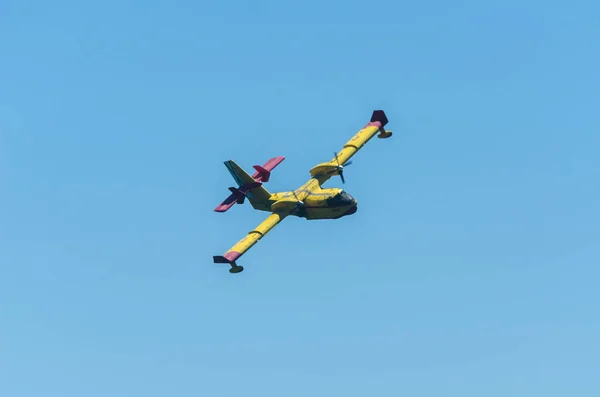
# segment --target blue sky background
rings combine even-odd
[[[600,43],[599,6],[595,1],[313,1],[105,1],[8,1],[0,7],[0,395],[9,397],[182,396],[499,396],[598,396],[600,392],[600,184]],[[232,180],[222,162],[231,158],[247,169],[276,155],[287,156],[265,187],[273,191],[288,190],[306,181],[310,167],[329,158],[380,108],[386,110],[394,136],[388,141],[372,140],[355,158],[344,187],[360,202],[357,214],[335,221],[286,220],[242,258],[246,272],[233,276],[212,261],[266,217],[245,204],[220,215],[211,210],[227,196]],[[327,186],[342,186],[335,178]]]

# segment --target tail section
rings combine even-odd
[[[251,176],[232,160],[224,161],[225,165],[240,189],[247,188],[245,195],[251,203],[254,201],[268,201],[271,195],[263,186],[261,182],[258,182]],[[258,187],[254,185],[258,183]]]
[[[261,185],[269,180],[271,171],[285,158],[281,156],[271,159],[262,166],[256,165],[253,166],[256,171],[252,176],[250,175],[232,160],[224,161],[226,167],[235,181],[238,187],[230,187],[231,195],[218,206],[214,211],[219,212],[224,212],[237,203],[242,205],[247,197],[252,206],[256,209],[266,210],[270,208],[270,201],[271,193]]]

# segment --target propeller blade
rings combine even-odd
[[[354,162],[351,160],[347,162],[343,165],[345,167],[352,164]]]
[[[345,184],[345,180],[343,174],[343,172],[340,172],[339,175],[341,178],[343,184]]]

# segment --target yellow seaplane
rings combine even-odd
[[[238,186],[229,188],[231,193],[214,211],[223,213],[236,204],[244,204],[246,197],[254,209],[271,213],[266,219],[222,255],[212,257],[215,264],[230,264],[229,273],[240,273],[245,269],[235,262],[288,215],[309,219],[337,219],[357,212],[357,201],[349,194],[340,188],[322,188],[323,184],[333,176],[339,175],[344,184],[343,168],[351,164],[350,160],[376,133],[378,138],[389,138],[393,132],[384,129],[388,120],[383,110],[374,110],[369,122],[344,145],[342,150],[334,154],[332,160],[314,166],[310,171],[311,178],[303,185],[294,191],[271,193],[262,185],[269,181],[271,171],[284,160],[283,156],[273,157],[262,166],[254,165],[255,172],[251,176],[232,160],[224,161],[225,165]]]

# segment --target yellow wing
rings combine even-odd
[[[236,261],[255,244],[279,223],[289,214],[289,211],[283,211],[270,214],[267,218],[238,242],[222,256],[213,256],[214,263],[226,263],[231,265],[231,269],[229,271],[232,273],[238,273],[243,271],[243,267],[236,264]]]
[[[374,110],[370,122],[360,130],[344,145],[342,150],[329,162],[319,164],[310,170],[311,176],[318,179],[320,185],[333,176],[338,175],[342,172],[343,168],[354,155],[379,131],[378,138],[387,138],[392,135],[392,131],[386,131],[384,128],[388,120],[383,110]]]

